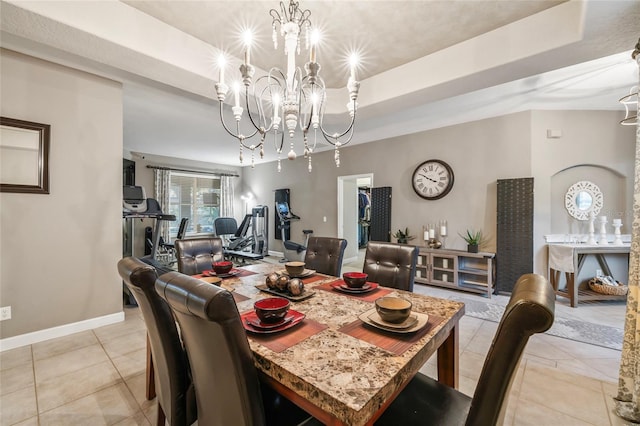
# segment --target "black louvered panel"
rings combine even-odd
[[[390,242],[391,226],[391,187],[371,188],[371,210],[370,233],[369,239],[372,241]]]
[[[496,264],[496,292],[511,292],[516,281],[521,275],[533,272],[533,185],[533,178],[519,178],[515,179],[497,180],[497,241]]]

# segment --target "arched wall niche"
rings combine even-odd
[[[610,225],[612,218],[622,218],[623,225],[622,232],[628,233],[632,218],[632,212],[627,210],[628,201],[633,194],[627,194],[628,184],[627,179],[623,174],[612,168],[591,164],[580,164],[562,170],[556,173],[551,178],[550,193],[551,203],[551,234],[588,234],[588,221],[581,221],[574,218],[568,213],[565,207],[565,194],[572,185],[580,181],[589,181],[598,186],[603,195],[603,207],[598,216],[607,216]]]

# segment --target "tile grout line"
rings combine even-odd
[[[95,332],[95,328],[91,330],[111,364],[116,371],[122,382],[135,402],[139,409],[139,413],[141,413],[145,418],[145,419],[149,420],[145,414],[140,403],[139,403],[132,390],[127,383],[122,374],[113,361],[111,357],[104,347],[103,343]],[[93,392],[95,393],[99,391]],[[125,320],[126,322],[126,317]]]

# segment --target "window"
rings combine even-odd
[[[170,238],[175,238],[180,222],[183,217],[189,218],[187,233],[209,233],[214,232],[213,222],[220,214],[221,181],[219,177],[197,174],[172,172],[170,178],[170,189],[169,214],[176,215],[176,221],[170,223]]]

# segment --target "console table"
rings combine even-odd
[[[595,256],[605,275],[612,275],[606,260],[606,255],[611,254],[630,254],[630,244],[616,245],[597,245],[579,244],[549,244],[549,280],[558,295],[568,298],[572,307],[577,307],[579,300],[624,300],[627,296],[622,296],[608,295],[595,292],[588,289],[583,290],[579,290],[575,280],[579,273],[587,256],[591,255]],[[560,275],[564,271],[567,284],[565,289],[559,289],[559,283]]]

